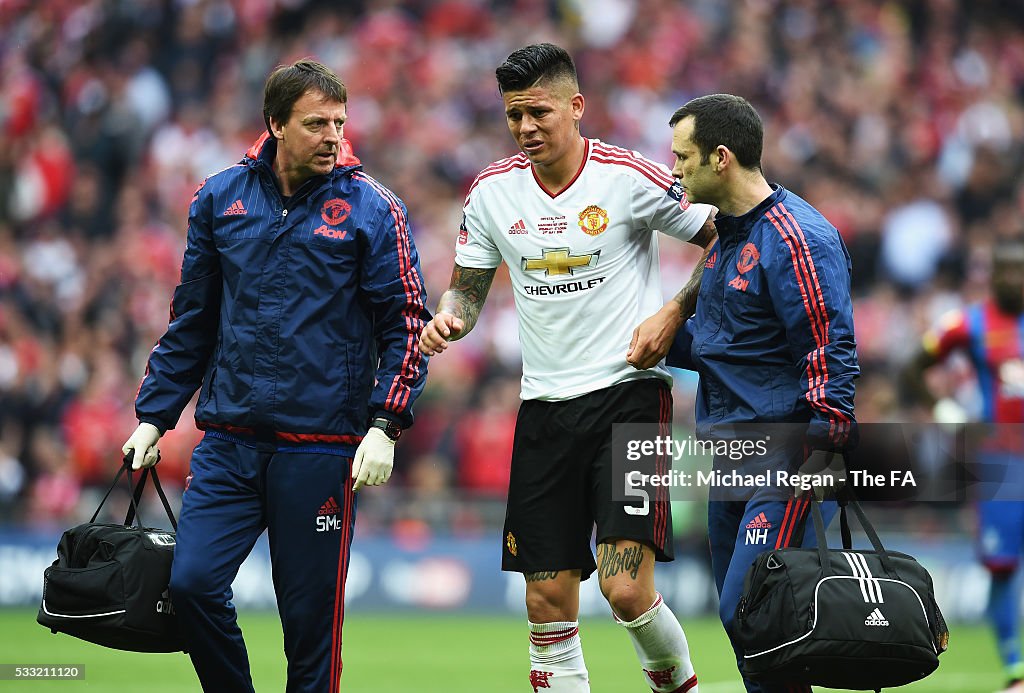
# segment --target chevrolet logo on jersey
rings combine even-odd
[[[569,248],[544,249],[542,256],[538,258],[528,258],[524,256],[521,260],[523,271],[544,271],[546,276],[553,276],[572,275],[575,269],[590,268],[597,266],[600,251],[583,255],[572,255]]]

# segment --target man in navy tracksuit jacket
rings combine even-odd
[[[173,295],[169,327],[153,351],[135,403],[140,426],[125,445],[125,454],[133,450],[135,468],[156,463],[158,437],[173,426],[198,388],[196,423],[207,432],[193,454],[182,505],[170,590],[196,671],[206,691],[253,691],[247,654],[231,600],[231,582],[262,531],[268,529],[275,587],[288,661],[288,691],[335,692],[340,686],[344,594],[358,487],[385,483],[391,474],[394,440],[412,421],[412,405],[423,386],[427,365],[416,347],[416,337],[430,316],[404,205],[393,193],[364,173],[343,136],[348,94],[336,75],[318,62],[304,60],[275,71],[267,80],[263,110],[268,129],[239,163],[207,178],[193,197],[180,283]]]
[[[688,320],[669,353],[668,364],[699,372],[696,415],[698,435],[715,440],[768,437],[765,455],[754,455],[737,462],[724,457],[714,459],[715,470],[755,475],[766,471],[777,482],[776,471],[828,473],[833,453],[847,448],[855,434],[854,380],[858,373],[850,291],[851,260],[837,230],[807,202],[781,187],[768,184],[759,169],[764,129],[756,112],[743,98],[722,94],[696,98],[672,115],[674,170],[691,201],[714,204],[720,211],[714,222],[720,240],[707,252],[695,316]],[[778,484],[751,488],[711,488],[708,522],[713,571],[720,598],[720,616],[736,650],[742,673],[742,652],[735,641],[734,618],[745,574],[758,552],[788,545],[811,500],[810,493],[796,497],[793,488]],[[769,685],[743,680],[749,692],[769,693],[810,690],[802,684]],[[836,504],[828,502],[825,515],[831,518]]]

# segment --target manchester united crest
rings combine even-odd
[[[326,224],[333,226],[338,225],[348,218],[351,211],[351,205],[347,202],[339,198],[334,198],[324,203],[321,213],[321,215]]]
[[[511,532],[507,532],[506,545],[509,552],[512,556],[517,556],[517,545],[516,540],[514,536]]]
[[[756,266],[760,258],[760,253],[756,246],[752,243],[747,242],[741,250],[737,263],[737,269],[740,274],[744,274]]]
[[[597,205],[590,205],[580,212],[578,216],[580,229],[589,235],[596,236],[607,230],[609,219],[607,212]]]

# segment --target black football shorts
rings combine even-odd
[[[632,539],[653,548],[658,561],[673,561],[671,514],[667,488],[661,497],[651,498],[648,514],[630,514],[624,509],[636,504],[613,500],[616,481],[621,486],[624,480],[612,478],[612,425],[616,423],[661,423],[660,435],[670,435],[673,396],[667,383],[657,377],[630,381],[558,403],[527,399],[520,407],[515,431],[504,533],[502,570],[523,573],[579,569],[584,580],[597,568],[591,546],[595,525],[598,544],[608,539]],[[656,464],[669,464],[664,458]],[[623,498],[621,487],[616,496]]]

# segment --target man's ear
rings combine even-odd
[[[570,103],[574,121],[578,124],[582,117],[585,110],[585,100],[582,94],[576,92],[571,99]]]
[[[716,173],[722,173],[734,158],[730,150],[723,145],[718,145],[713,155],[714,161],[714,169]]]
[[[272,117],[268,118],[271,132],[274,138],[278,139],[282,139],[283,133],[283,123],[281,123]]]

